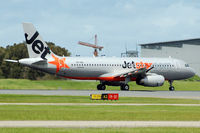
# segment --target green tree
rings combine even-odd
[[[1,47],[0,48],[0,78],[4,78],[3,73],[3,71],[1,69],[1,65],[2,65],[5,54],[5,48]]]
[[[51,42],[47,42],[47,43],[49,47],[52,51],[53,52],[57,55],[62,56],[70,56],[71,54],[68,50],[59,46],[57,46],[53,43]]]

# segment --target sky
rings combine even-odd
[[[12,45],[15,43],[19,43],[25,41],[22,26],[22,22],[32,22],[45,41],[55,42],[54,43],[69,50],[73,56],[79,55],[84,56],[92,56],[93,50],[94,49],[78,45],[78,41],[83,41],[93,43],[94,41],[94,35],[97,34],[98,38],[98,45],[104,46],[104,48],[100,53],[100,55],[113,56],[121,57],[121,53],[125,51],[125,46],[129,50],[135,50],[137,44],[187,39],[196,38],[200,38],[200,4],[199,0],[5,0],[0,0],[0,46],[4,47],[8,45]]]

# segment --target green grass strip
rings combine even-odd
[[[102,106],[50,106],[46,105],[46,106],[16,105],[4,105],[0,106],[0,120],[102,120],[121,121],[119,120],[135,121],[139,120],[140,121],[156,120],[165,121],[199,121],[200,119],[200,107],[194,106],[187,107],[185,106]]]

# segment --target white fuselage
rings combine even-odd
[[[153,67],[153,69],[148,73],[153,73],[164,76],[165,80],[176,80],[185,79],[193,76],[195,74],[194,73],[193,69],[189,67],[186,63],[180,60],[171,58],[126,58],[106,57],[59,57],[57,56],[58,59],[65,59],[64,62],[67,66],[66,68],[59,60],[57,65],[54,63],[53,65],[51,62],[55,61],[55,58],[49,58],[46,65],[38,63],[36,64],[28,64],[35,68],[52,74],[56,74],[64,77],[73,79],[92,80],[116,80],[121,81],[119,80],[124,80],[123,78],[119,78],[115,79],[111,78],[113,74],[114,75],[118,73],[122,73],[128,71],[139,69],[146,66],[147,68],[149,67]],[[23,64],[29,65],[25,63],[22,63],[23,61],[20,62]],[[131,80],[135,80],[133,76]]]

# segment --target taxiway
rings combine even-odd
[[[51,128],[49,127],[58,128],[63,128],[61,127],[68,128],[96,128],[115,127],[200,127],[200,122],[198,121],[0,121],[0,127],[46,127]]]
[[[120,97],[148,97],[165,98],[177,98],[194,99],[200,99],[200,91],[144,91],[146,90],[140,91],[106,91],[88,90],[19,90],[10,90],[4,89],[6,90],[0,90],[0,94],[13,94],[38,95],[59,95],[66,96],[64,95],[73,96],[90,96],[90,94],[94,94],[111,93],[118,93]]]

